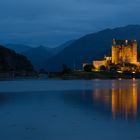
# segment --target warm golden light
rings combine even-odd
[[[137,72],[134,71],[131,73],[135,74]]]
[[[121,85],[113,85],[114,88],[112,90],[112,112],[113,118],[116,118],[117,115],[121,115],[125,117],[126,120],[129,116],[131,116],[135,118],[137,114],[137,89],[138,91],[137,86],[134,82],[132,85],[132,87],[128,88],[121,88],[117,89],[114,87],[119,86]]]
[[[123,63],[128,62],[126,63],[131,63],[136,64],[137,62],[137,42],[134,40],[117,40],[113,39],[112,52],[112,63],[116,64]]]
[[[137,114],[138,102],[138,86],[136,82],[136,79],[133,79],[130,83],[126,85],[120,81],[115,81],[112,85],[111,89],[102,89],[98,88],[98,87],[93,90],[93,94],[92,95],[93,101],[95,101],[101,105],[103,105],[108,108],[112,107],[111,108],[110,112],[111,111],[113,119],[116,119],[118,117],[122,117],[127,120],[129,118],[136,118]]]
[[[123,73],[123,71],[116,71],[119,73]]]

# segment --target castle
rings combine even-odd
[[[116,64],[120,64],[129,63],[139,65],[139,63],[137,59],[137,46],[138,48],[137,41],[135,40],[117,40],[113,39],[112,44],[112,55],[111,57],[107,57],[105,56],[103,60],[99,60],[93,61],[93,64],[97,70],[101,65],[107,66],[108,63]]]

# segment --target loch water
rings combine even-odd
[[[26,80],[4,81],[0,81],[0,139],[3,140],[85,140],[85,139],[89,140],[93,139],[98,140],[125,140],[140,140],[140,134],[139,132],[140,128],[140,80],[133,79],[131,80],[50,80]]]

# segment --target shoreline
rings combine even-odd
[[[52,73],[49,75],[48,76],[50,79],[55,78],[59,78],[65,80],[87,80],[102,79],[100,80],[105,79],[121,79],[119,78],[126,79],[134,79],[132,78],[140,79],[140,73],[125,73],[109,72],[72,72],[70,73],[65,74],[59,73]]]
[[[15,76],[14,74],[14,76],[9,73],[0,73],[0,81],[5,81],[21,79],[25,80],[30,79],[52,79],[69,80],[97,80],[95,79],[104,80],[115,80],[119,79],[117,80],[124,79],[140,79],[140,73],[125,73],[109,72],[105,71],[99,72],[86,72],[80,71],[82,72],[77,71],[69,73],[55,72],[50,72],[47,74],[38,75],[40,74],[21,75]]]

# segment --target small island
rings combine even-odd
[[[112,56],[104,56],[104,59],[102,60],[95,60],[91,63],[84,63],[83,66],[83,70],[72,70],[66,66],[63,66],[63,71],[59,73],[49,73],[49,77],[59,77],[63,79],[115,79],[122,78],[126,79],[135,78],[140,78],[140,63],[138,60],[138,49],[137,51],[138,45],[136,40],[119,40],[113,39],[112,44]]]

